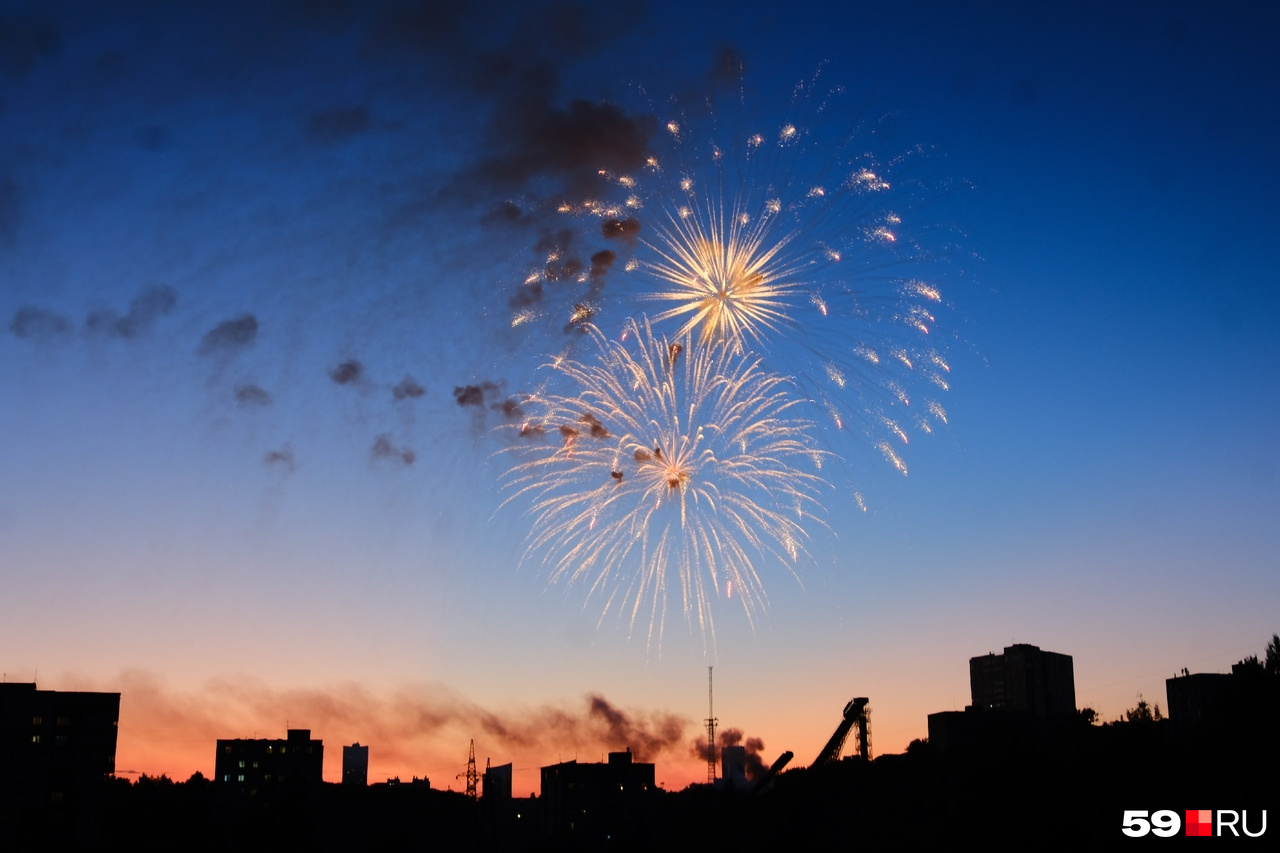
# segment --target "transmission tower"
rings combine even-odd
[[[470,743],[466,774],[466,796],[473,800],[478,800],[478,776],[474,748],[474,740],[472,739]]]
[[[715,733],[718,721],[713,712],[713,667],[708,665],[708,717],[705,721],[708,735],[708,784],[714,784],[716,777],[716,766]]]

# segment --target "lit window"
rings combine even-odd
[[[37,734],[32,736],[32,743],[37,744],[41,743],[41,736]]]
[[[59,716],[56,721],[58,726],[67,726],[71,724],[70,717],[66,716]]]
[[[243,769],[246,765],[246,763],[244,760],[240,760],[238,764],[239,768]]]
[[[42,717],[38,716],[34,716],[32,720],[32,725],[37,726],[43,725]]]
[[[238,782],[242,782],[246,779],[245,778],[244,774],[238,774],[237,780]]]

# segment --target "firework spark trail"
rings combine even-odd
[[[629,321],[621,340],[611,342],[591,326],[600,353],[594,362],[562,358],[550,363],[555,386],[566,383],[571,392],[542,391],[520,401],[531,420],[516,428],[527,439],[512,447],[521,460],[505,475],[506,502],[530,500],[534,524],[525,559],[540,557],[551,582],[586,585],[588,602],[600,601],[603,619],[614,611],[633,630],[645,620],[648,646],[661,645],[669,599],[677,595],[687,621],[699,625],[705,646],[715,647],[714,599],[736,597],[752,627],[768,600],[759,568],[778,564],[798,580],[796,564],[806,553],[806,524],[816,519],[817,497],[826,484],[818,472],[827,455],[813,446],[812,423],[795,414],[801,401],[788,381],[763,369],[759,359],[723,342],[674,342],[656,335],[647,321]]]

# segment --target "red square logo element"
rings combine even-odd
[[[1212,810],[1187,810],[1185,814],[1186,818],[1186,836],[1212,836],[1213,823],[1212,816]]]

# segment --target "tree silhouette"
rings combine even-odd
[[[1139,701],[1136,707],[1125,711],[1124,720],[1130,723],[1150,723],[1159,721],[1163,719],[1158,703],[1152,706],[1139,693]]]

